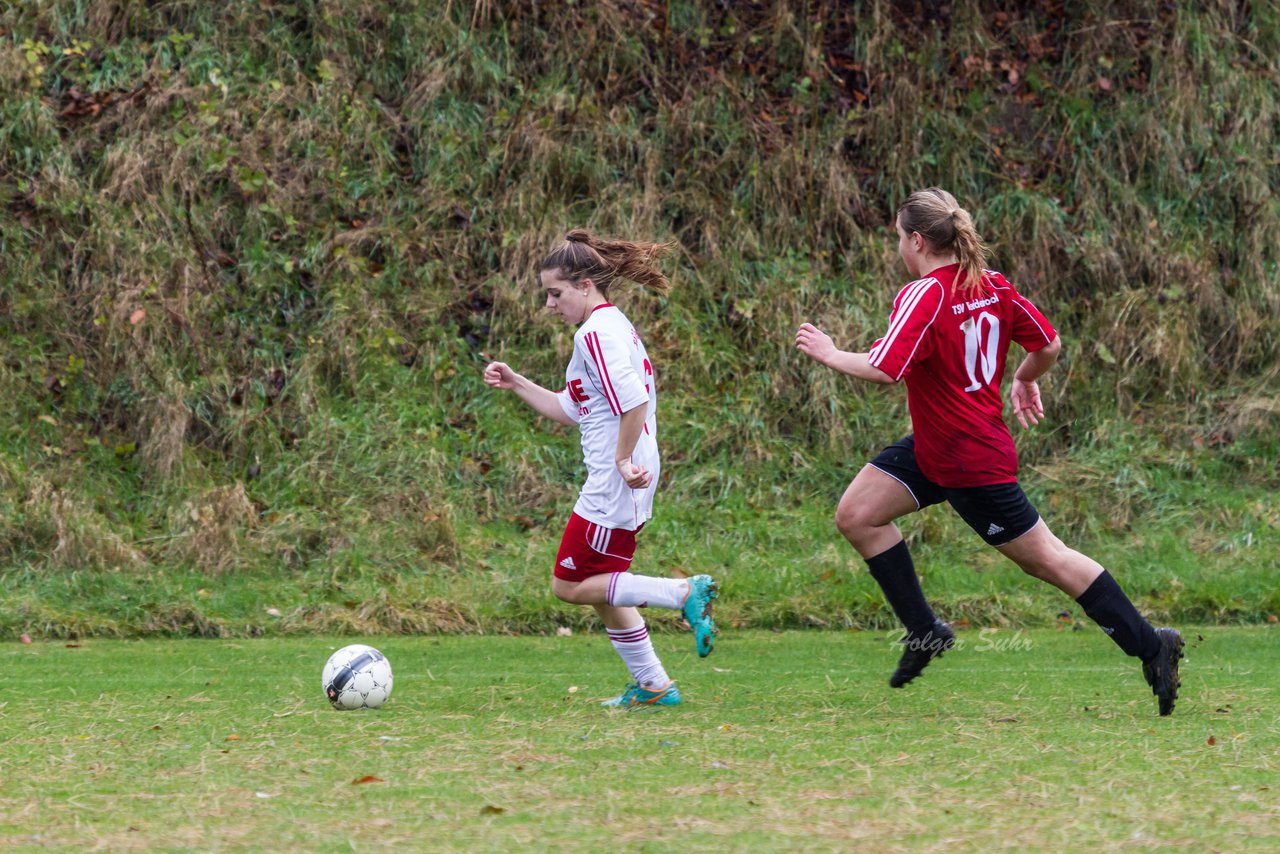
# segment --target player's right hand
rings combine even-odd
[[[498,361],[493,361],[486,367],[483,376],[484,382],[491,387],[501,389],[512,389],[515,385],[517,374],[505,363]]]
[[[806,322],[801,324],[796,334],[796,346],[800,351],[822,364],[827,364],[832,355],[837,351],[831,337],[810,323]]]

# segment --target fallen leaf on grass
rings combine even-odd
[[[68,649],[80,648],[82,644],[76,643],[67,643],[63,645]]]
[[[1217,741],[1215,736],[1210,735],[1207,740],[1207,744],[1211,746],[1216,745]]]
[[[372,775],[366,775],[353,779],[352,785],[358,785],[379,782],[386,782],[382,779]]]
[[[225,740],[231,742],[233,742],[241,740],[239,735],[234,733],[228,735]]]
[[[485,805],[480,810],[480,815],[496,815],[505,813],[505,808],[492,805]]]

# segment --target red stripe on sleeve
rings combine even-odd
[[[596,365],[612,414],[621,415],[620,402],[613,388],[603,356],[603,352],[598,339],[598,333],[592,332],[586,336],[589,351]]]

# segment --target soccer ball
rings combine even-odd
[[[330,703],[338,710],[371,709],[381,706],[389,697],[393,686],[392,670],[388,660],[380,651],[368,645],[354,644],[340,649],[329,658],[322,672],[322,687]]]

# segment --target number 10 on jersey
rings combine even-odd
[[[997,368],[999,339],[999,318],[985,311],[976,316],[968,318],[959,325],[964,334],[964,351],[965,367],[971,384],[963,390],[967,392],[976,391],[992,382]],[[982,380],[978,375],[980,359]]]

